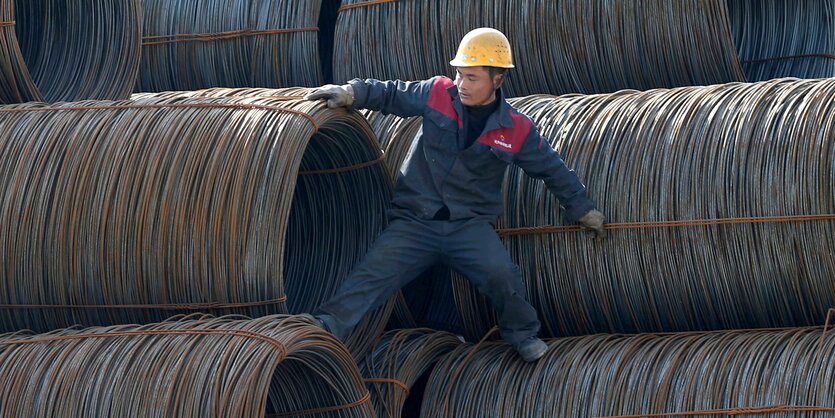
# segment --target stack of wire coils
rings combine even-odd
[[[703,85],[791,76],[815,78],[835,76],[835,37],[831,28],[833,4],[831,0],[798,3],[787,0],[709,0],[682,2],[654,1],[572,0],[555,2],[546,0],[490,0],[475,7],[463,0],[440,2],[420,0],[372,1],[349,0],[341,7],[336,29],[337,42],[334,52],[334,81],[340,83],[356,77],[367,78],[417,80],[454,72],[448,63],[463,35],[473,28],[487,26],[497,28],[509,37],[517,68],[506,81],[506,92],[510,97],[534,94],[603,93],[629,88],[644,90],[653,88]]]
[[[88,99],[114,100],[127,98],[133,89],[139,67],[141,32],[141,0],[96,0],[80,2],[68,0],[0,0],[0,103],[16,103],[30,101],[66,101]]]
[[[319,51],[318,19],[322,4],[321,0],[244,0],[240,1],[214,0],[144,0],[145,11],[141,69],[138,86],[138,91],[155,92],[170,90],[193,90],[214,87],[264,87],[319,86],[323,80]]]
[[[382,228],[390,196],[389,178],[369,126],[359,114],[330,110],[319,103],[299,100],[307,90],[217,90],[205,92],[140,95],[134,101],[15,105],[0,109],[0,180],[3,206],[0,212],[3,289],[0,304],[2,328],[9,331],[25,328],[44,331],[79,323],[93,325],[159,321],[175,313],[201,311],[255,315],[310,311],[333,293]],[[388,318],[388,306],[358,329],[352,348],[358,356],[370,348]]]
[[[591,197],[618,228],[604,243],[596,243],[578,231],[530,227],[562,224],[559,203],[539,181],[528,177],[517,167],[510,168],[505,186],[505,213],[498,226],[513,259],[522,267],[529,298],[539,312],[545,336],[578,335],[601,332],[651,332],[819,325],[827,309],[835,304],[833,223],[829,220],[835,211],[834,80],[780,80],[751,84],[744,83],[588,96],[534,96],[512,99],[511,103],[531,118],[587,186]],[[456,281],[456,301],[468,339],[477,339],[495,324],[491,308],[460,276]],[[388,156],[405,158],[415,133],[402,127],[420,125],[420,117],[405,121],[376,122],[383,137],[387,125],[404,134],[389,140]]]
[[[194,315],[146,326],[126,325],[81,329],[65,329],[37,335],[22,332],[0,335],[0,376],[4,376],[4,390],[0,397],[0,410],[6,416],[199,416],[209,414],[215,416],[268,416],[285,417],[316,414],[335,413],[342,417],[367,417],[374,414],[356,364],[341,342],[304,319],[283,315],[249,319],[230,317],[215,318]]]

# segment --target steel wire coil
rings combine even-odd
[[[835,76],[831,0],[808,1],[801,6],[789,0],[707,0],[684,2],[655,1],[573,0],[558,1],[538,0],[515,1],[493,0],[474,7],[470,2],[459,0],[444,2],[413,0],[397,0],[377,4],[360,0],[348,0],[345,5],[365,5],[342,10],[337,22],[336,37],[345,41],[336,44],[334,52],[334,80],[341,83],[355,77],[366,78],[416,80],[455,73],[448,63],[463,35],[473,28],[485,26],[495,27],[508,35],[518,70],[511,71],[504,88],[509,97],[535,94],[602,93],[620,90],[717,84],[746,80],[746,72],[755,80],[791,76],[818,78]],[[816,57],[760,63],[748,63],[739,61],[818,52]]]
[[[423,328],[394,330],[387,332],[376,347],[359,366],[371,393],[371,398],[378,417],[400,417],[409,400],[418,407],[423,397],[423,385],[434,365],[452,350],[463,343],[453,334]]]
[[[62,417],[93,416],[298,416],[300,412],[327,409],[335,411],[329,415],[322,411],[319,416],[369,417],[374,415],[356,363],[339,340],[301,318],[279,315],[254,319],[193,317],[147,325],[122,325],[102,328],[66,329],[32,336],[24,332],[0,335],[0,380],[5,388],[0,393],[0,413],[5,416],[39,416]]]
[[[835,416],[835,400],[831,392],[835,379],[835,336],[831,332],[823,336],[821,327],[814,329],[732,331],[699,334],[663,335],[644,334],[631,336],[602,334],[549,340],[546,355],[534,364],[524,363],[510,346],[502,343],[468,344],[455,349],[437,364],[430,377],[421,410],[421,417],[574,417],[651,416],[645,414],[663,414],[706,417],[744,414],[739,408],[752,408],[750,417],[763,416],[755,411],[771,412],[768,417],[812,417]],[[686,412],[717,410],[724,413],[688,413]]]
[[[586,183],[591,197],[613,222],[637,222],[760,216],[835,214],[835,128],[833,120],[835,80],[783,80],[643,92],[625,91],[607,95],[554,97],[542,95],[511,99],[510,103],[532,117],[542,133]],[[601,332],[651,332],[817,325],[827,307],[835,305],[833,221],[692,226],[657,229],[626,229],[613,231],[601,246],[578,233],[516,235],[503,239],[513,259],[521,266],[529,298],[538,311],[546,336],[580,335]],[[505,214],[499,219],[499,229],[562,224],[558,202],[541,184],[514,167],[509,172],[505,186]],[[454,278],[455,299],[468,339],[475,340],[495,324],[494,312],[460,275]],[[415,133],[401,129],[403,125],[420,126],[420,117],[403,122],[379,115],[371,117],[380,137],[391,136],[386,150],[391,166],[399,166],[411,146]]]
[[[463,35],[473,28],[485,26],[495,27],[508,35],[518,71],[514,71],[507,80],[506,91],[511,97],[539,93],[597,93],[629,88],[643,89],[701,84],[711,84],[744,80],[728,25],[727,6],[723,0],[688,2],[616,2],[609,0],[589,2],[584,0],[562,1],[531,0],[522,2],[495,0],[476,7],[463,0],[444,2],[400,0],[392,2],[343,10],[337,22],[336,37],[345,41],[334,46],[334,78],[338,83],[355,77],[417,80],[452,72],[448,63]],[[348,0],[345,4],[362,3],[362,0]]]
[[[728,4],[734,39],[738,49],[743,68],[748,80],[757,81],[778,77],[818,78],[835,76],[835,17],[832,12],[835,8],[835,1],[825,0],[798,2],[786,0],[748,1],[736,1],[730,0]]]
[[[638,92],[625,91],[607,95],[563,97],[534,96],[512,100],[513,105],[532,117],[544,135],[586,184],[591,197],[613,222],[634,222],[828,214],[835,213],[835,79],[815,80],[782,79],[773,81]],[[580,335],[601,332],[655,332],[819,325],[827,309],[835,304],[835,221],[722,224],[665,228],[637,228],[612,231],[606,241],[599,245],[580,233],[518,235],[505,238],[507,249],[523,270],[529,298],[540,314],[546,336]],[[506,210],[498,228],[562,224],[558,202],[541,184],[513,166],[505,183]],[[493,326],[491,309],[463,280],[457,280],[457,300],[471,339]]]
[[[0,326],[6,330],[27,328],[44,331],[79,323],[87,325],[157,322],[177,312],[243,313],[252,316],[291,312],[308,312],[330,297],[382,228],[391,196],[388,175],[378,162],[381,155],[366,121],[359,114],[328,109],[320,103],[291,98],[308,90],[222,90],[137,95],[133,101],[64,103],[39,111],[44,104],[29,104],[0,108],[0,158],[2,193],[0,244],[2,280],[0,295]],[[370,348],[382,332],[391,308],[389,304],[367,318],[347,342],[358,358]]]
[[[127,98],[132,90],[139,68],[141,25],[141,5],[138,0],[100,0],[80,2],[61,0],[34,1],[26,0],[2,0],[0,6],[0,103],[15,103],[31,101],[43,101],[52,102],[91,99],[115,100]]]
[[[194,90],[215,87],[261,87],[320,86],[323,80],[318,47],[319,41],[318,26],[322,0],[235,0],[145,0],[144,40],[138,90],[148,92],[172,90]]]

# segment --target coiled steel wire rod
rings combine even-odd
[[[819,78],[835,76],[835,2],[831,0],[820,0],[800,2],[784,0],[746,1],[729,0],[728,4],[735,43],[738,47],[740,59],[747,78],[752,81],[766,80],[777,76],[784,77]]]
[[[134,101],[65,103],[53,106],[30,104],[0,108],[0,202],[0,249],[1,257],[0,326],[6,330],[28,328],[43,331],[77,323],[89,325],[159,321],[176,312],[244,313],[252,316],[291,312],[308,312],[332,294],[382,228],[391,190],[372,132],[361,115],[328,109],[321,104],[284,96],[302,94],[307,90],[220,90],[136,96]],[[371,348],[388,318],[389,306],[369,316],[348,342],[357,357]]]
[[[558,98],[533,96],[514,100],[514,105],[532,118],[586,184],[591,196],[612,222],[676,221],[799,215],[835,215],[835,79],[815,80],[784,79],[765,82]],[[726,224],[660,228],[635,228],[613,231],[609,240],[598,245],[579,233],[510,236],[505,241],[512,256],[523,269],[530,299],[541,315],[545,335],[554,336],[609,332],[679,331],[817,325],[827,309],[835,304],[835,220]],[[498,228],[561,224],[558,203],[539,181],[528,177],[517,168],[510,169],[506,184],[506,212]],[[472,339],[493,326],[485,300],[475,302],[472,290],[458,294],[465,325],[482,324],[469,332]]]
[[[620,90],[716,84],[746,80],[746,73],[754,80],[791,76],[818,78],[835,76],[835,50],[832,26],[832,0],[813,0],[801,4],[788,0],[706,0],[682,2],[661,1],[575,0],[556,1],[544,0],[493,0],[479,3],[478,7],[467,1],[392,0],[384,2],[349,0],[342,7],[336,29],[337,42],[334,52],[334,80],[341,83],[355,77],[414,80],[455,73],[448,64],[462,36],[474,27],[491,26],[503,31],[509,38],[518,70],[511,71],[505,90],[510,97],[534,94],[602,93]],[[774,57],[817,53],[817,57],[772,61]],[[768,58],[768,63],[746,61]]]
[[[835,224],[832,220],[754,223],[753,219],[734,224],[720,224],[714,219],[770,216],[835,214],[835,79],[815,80],[784,79],[750,84],[741,83],[589,96],[532,96],[510,100],[512,104],[533,118],[540,130],[587,185],[591,196],[612,222],[627,223],[627,229],[613,230],[605,242],[598,245],[579,232],[544,233],[528,227],[562,224],[558,202],[539,181],[530,178],[517,168],[510,169],[505,186],[506,210],[498,228],[521,228],[522,235],[506,236],[505,243],[523,273],[529,299],[538,310],[545,336],[579,335],[600,332],[648,332],[816,325],[828,307],[835,305],[835,240]],[[490,306],[460,276],[455,282],[456,301],[468,339],[475,340],[495,324]],[[393,139],[386,151],[391,165],[398,166],[393,156],[405,156],[414,136],[410,131]],[[649,229],[633,223],[702,220],[701,225]],[[374,122],[381,126],[405,126],[402,121]],[[418,117],[405,125],[420,124]]]
[[[147,325],[125,325],[102,328],[66,329],[38,335],[23,333],[0,335],[0,378],[4,389],[0,393],[0,413],[5,416],[58,417],[96,416],[296,416],[333,411],[329,416],[360,417],[374,416],[359,370],[344,345],[334,337],[299,317],[279,315],[253,319],[234,317],[213,318],[196,316]]]
[[[377,346],[360,365],[365,381],[371,392],[371,398],[376,410],[378,417],[400,417],[408,398],[420,400],[423,394],[420,387],[420,393],[409,393],[420,380],[425,378],[439,360],[462,343],[456,335],[424,328],[410,329],[393,330],[386,333]]]
[[[132,90],[138,74],[141,36],[141,0],[94,0],[81,2],[69,0],[1,0],[0,5],[0,103],[16,103],[30,101],[43,101],[52,102],[91,99],[117,100],[127,98]]]
[[[365,3],[361,0],[348,0],[337,20],[336,37],[345,41],[336,44],[334,54],[334,79],[339,83],[355,77],[389,79],[424,79],[435,75],[452,73],[448,64],[462,36],[473,28],[485,26],[496,27],[509,37],[518,71],[513,71],[506,84],[506,92],[511,96],[545,93],[561,94],[573,92],[590,93],[607,92],[627,88],[645,89],[700,84],[711,84],[744,80],[728,25],[727,6],[724,0],[690,2],[586,0],[551,1],[545,0],[512,1],[496,0],[473,6],[470,2],[459,0],[445,2],[402,0],[346,9],[346,5]]]
[[[835,416],[835,399],[830,391],[835,383],[835,334],[817,329],[760,330],[659,335],[647,334],[630,336],[602,334],[549,340],[547,353],[536,364],[523,363],[511,347],[502,343],[469,344],[460,346],[439,362],[433,371],[426,390],[420,416],[433,417],[600,417],[623,416],[633,417],[668,416],[727,416],[748,411],[751,417],[812,417]]]
[[[145,5],[142,59],[138,91],[193,90],[214,87],[259,87],[320,86],[323,80],[318,47],[318,23],[322,0],[234,0],[143,0]]]

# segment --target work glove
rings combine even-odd
[[[595,236],[595,240],[598,242],[602,241],[606,236],[606,232],[603,225],[606,220],[605,216],[599,211],[595,209],[592,209],[578,220],[582,225],[585,228],[593,232]]]
[[[305,100],[311,100],[326,99],[328,108],[349,107],[354,103],[354,94],[352,86],[348,84],[340,86],[331,84],[327,84],[317,89],[305,96]]]

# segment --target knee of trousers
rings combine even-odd
[[[487,266],[486,274],[484,283],[485,291],[489,293],[507,295],[505,294],[519,293],[523,295],[525,294],[520,268],[514,264],[495,264]]]

